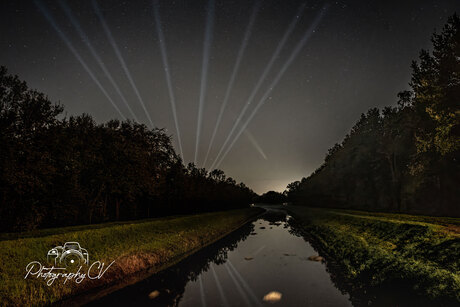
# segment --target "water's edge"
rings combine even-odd
[[[135,284],[148,278],[177,264],[187,258],[225,238],[249,223],[251,223],[259,218],[267,211],[265,210],[247,219],[234,228],[222,234],[200,246],[185,253],[178,255],[170,261],[165,264],[155,268],[151,268],[128,275],[111,283],[98,287],[90,289],[86,291],[64,299],[54,303],[50,306],[67,306],[65,307],[74,306],[82,306],[102,298],[108,295],[131,285]]]
[[[297,230],[292,217],[281,207],[267,206],[267,211],[222,239],[188,257],[176,265],[140,282],[90,303],[89,306],[117,305],[135,304],[141,306],[178,306],[189,307],[224,304],[222,306],[238,306],[242,305],[255,306],[268,305],[273,302],[266,301],[266,296],[271,293],[281,293],[279,298],[285,306],[311,305],[316,306],[351,306],[348,293],[341,291],[333,282],[327,267],[327,260],[311,261],[310,257],[317,257],[318,252]]]

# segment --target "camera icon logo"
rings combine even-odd
[[[78,242],[67,242],[62,246],[57,246],[49,250],[47,254],[47,258],[48,262],[54,262],[55,266],[61,265],[65,265],[66,267],[73,266],[77,266],[81,264],[89,264],[89,254],[86,249],[82,248]]]

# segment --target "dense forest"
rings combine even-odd
[[[460,171],[459,167],[460,127],[460,20],[458,15],[452,15],[440,33],[432,36],[433,51],[422,50],[418,61],[412,63],[412,76],[409,90],[398,93],[399,101],[396,107],[387,107],[382,110],[374,108],[363,114],[341,143],[330,148],[322,165],[307,178],[288,184],[286,193],[292,203],[311,206],[347,208],[422,214],[460,216]]]
[[[238,184],[220,170],[207,171],[192,164],[185,166],[174,150],[170,137],[161,129],[149,129],[144,125],[129,121],[112,120],[100,125],[89,115],[65,117],[63,106],[53,103],[43,94],[31,89],[16,76],[9,75],[5,67],[0,67],[0,231],[19,231],[37,228],[145,218],[171,214],[183,214],[204,211],[222,210],[247,206],[256,194],[242,183]]]

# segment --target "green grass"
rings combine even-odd
[[[460,302],[460,235],[459,231],[460,219],[452,218],[418,216],[333,209],[324,209],[295,206],[290,206],[289,211],[301,222],[304,229],[319,245],[324,252],[331,257],[343,268],[345,277],[349,281],[356,287],[372,287],[376,288],[400,282],[411,285],[415,292],[428,298]]]
[[[159,270],[173,264],[190,253],[212,242],[226,234],[236,229],[261,211],[256,208],[249,208],[224,212],[209,213],[187,216],[170,217],[139,221],[70,227],[40,230],[32,232],[16,234],[2,234],[0,244],[0,305],[30,306],[35,305],[47,305],[89,290],[93,288],[115,283],[128,276],[147,270],[152,271]],[[24,280],[26,265],[32,261],[39,261],[46,265],[46,255],[48,250],[55,246],[60,245],[69,241],[76,241],[89,251],[90,262],[99,260],[107,264],[115,259],[115,263],[101,279],[96,281],[85,279],[81,284],[77,284],[72,281],[64,285],[61,281],[57,281],[51,286],[47,286],[43,280],[30,276]]]

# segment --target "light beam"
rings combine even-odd
[[[182,159],[184,158],[182,147],[181,137],[176,108],[175,97],[171,80],[170,72],[167,54],[164,35],[161,25],[161,21],[159,11],[159,7],[158,0],[153,0],[154,17],[156,24],[157,33],[159,41],[162,59],[165,73],[168,90],[169,94],[173,117],[176,130],[179,149]]]
[[[320,22],[326,11],[328,7],[324,6],[312,24],[307,30],[304,34],[302,38],[298,43],[286,62],[285,63],[260,100],[250,115],[246,120],[225,152],[220,159],[216,166],[217,168],[221,164],[224,159],[238,139],[262,105],[263,105],[273,89],[278,83],[281,78],[303,47],[308,40],[315,31],[316,28]]]
[[[259,300],[254,293],[254,292],[247,282],[244,279],[241,275],[236,269],[233,265],[230,260],[227,260],[229,266],[234,272],[236,277],[237,277],[244,287],[244,288],[256,305],[260,306],[261,304]]]
[[[198,276],[199,283],[200,289],[200,293],[202,304],[201,306],[206,307],[206,301],[205,297],[204,288],[201,276],[202,275]]]
[[[204,106],[204,102],[206,93],[207,85],[207,77],[209,60],[210,44],[211,46],[213,28],[214,18],[214,0],[209,0],[207,12],[206,22],[205,37],[203,49],[203,57],[202,68],[201,81],[198,114],[197,127],[196,140],[194,162],[196,166],[197,162],[200,139],[202,122],[202,118]]]
[[[254,257],[260,253],[266,246],[264,246],[266,245],[262,246],[258,249],[252,254],[252,257]]]
[[[203,164],[203,168],[205,166],[207,161],[219,127],[226,107],[228,102],[229,97],[240,66],[243,55],[248,43],[250,37],[252,33],[253,26],[258,12],[260,8],[261,2],[260,0],[257,0],[254,5],[251,16],[244,35],[240,48],[238,52],[236,62],[233,69],[220,110],[218,116],[216,123],[209,145]]]
[[[219,280],[217,275],[216,273],[213,265],[211,265],[211,271],[215,279],[217,287],[223,303],[224,305],[224,306],[228,307],[229,305],[228,301],[225,295]]]
[[[247,137],[252,144],[264,159],[267,160],[267,157],[263,150],[255,138],[248,130],[249,129],[245,129],[244,132]]]
[[[92,4],[94,8],[95,12],[99,19],[108,38],[110,43],[113,48],[125,74],[129,81],[143,109],[152,128],[155,127],[149,113],[146,108],[145,104],[138,90],[126,64],[118,47],[106,22],[98,5],[96,0],[92,0]]]
[[[39,9],[42,13],[46,19],[57,33],[60,38],[66,45],[79,62],[90,76],[95,83],[112,105],[119,114],[124,121],[126,118],[122,113],[116,104],[109,95],[90,68],[88,66],[62,30],[61,30],[52,16],[48,10],[43,4],[40,0],[34,0],[35,4]]]
[[[252,91],[249,97],[242,110],[238,116],[236,121],[218,153],[210,169],[214,169],[218,160],[226,146],[229,143],[232,136],[253,100],[259,89],[262,84],[266,78],[268,73],[272,67],[275,61],[278,57],[289,37],[295,28],[306,7],[306,3],[302,3],[299,7],[294,18],[289,25],[282,38],[269,61]]]
[[[238,291],[244,300],[247,306],[252,306],[246,294],[237,280],[230,269],[228,264],[227,263],[224,265],[228,272]]]
[[[104,73],[111,83],[129,111],[134,119],[138,122],[139,121],[126,99],[122,92],[110,73],[102,60],[90,42],[88,37],[83,30],[77,19],[74,16],[71,10],[64,0],[61,0],[57,2],[61,8],[69,19],[74,27],[77,31],[80,37],[84,42],[90,51],[90,52],[97,62]]]

